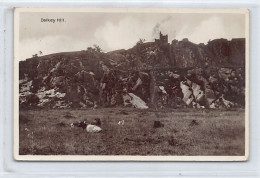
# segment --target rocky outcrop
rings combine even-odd
[[[207,45],[203,44],[197,45],[187,40],[180,41],[174,40],[171,45],[172,56],[171,60],[174,60],[175,66],[180,67],[206,67],[210,66],[229,67],[243,67],[245,64],[245,39],[234,39],[230,41],[223,39],[218,39],[211,41],[209,41]]]
[[[238,39],[229,41],[221,39],[211,41],[206,45],[202,44],[198,45],[192,43],[187,40],[179,41],[175,40],[170,44],[159,45],[151,42],[149,43],[139,44],[128,50],[120,50],[107,53],[103,53],[93,48],[89,48],[85,51],[54,54],[40,57],[36,57],[28,59],[19,63],[20,98],[19,99],[20,107],[34,107],[67,108],[72,107],[82,108],[113,107],[118,106],[133,107],[145,109],[149,107],[156,108],[168,107],[173,108],[181,107],[208,108],[237,107],[244,107],[245,99],[245,65],[244,39]]]

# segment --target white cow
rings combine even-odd
[[[101,128],[95,125],[89,124],[88,124],[86,128],[86,131],[89,132],[100,132],[103,130]]]

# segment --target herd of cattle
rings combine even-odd
[[[82,128],[82,129],[87,131],[88,132],[100,132],[102,131],[101,124],[101,120],[99,118],[95,118],[93,122],[89,123],[88,123],[85,121],[80,121],[71,123],[70,125],[73,129],[73,127],[77,127]],[[154,123],[153,128],[157,128],[164,127],[164,124],[159,121],[154,121]],[[120,120],[118,123],[118,125],[124,125],[125,121],[124,120]]]

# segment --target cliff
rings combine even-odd
[[[136,107],[144,109],[149,107],[156,108],[169,107],[173,108],[180,107],[210,108],[233,107],[244,107],[245,99],[245,39],[234,39],[230,41],[223,39],[218,39],[208,42],[208,44],[193,44],[186,39],[181,41],[174,40],[171,44],[167,43],[162,44],[153,42],[145,43],[137,43],[133,48],[126,50],[119,50],[106,53],[100,52],[99,48],[89,48],[83,51],[60,53],[31,58],[19,63],[19,90],[20,94],[19,101],[21,108],[35,107],[50,108],[66,108],[113,107],[117,106]]]

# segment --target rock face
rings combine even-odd
[[[84,51],[61,53],[32,58],[19,62],[19,95],[20,108],[36,107],[61,108],[82,108],[113,107],[118,106],[133,107],[145,109],[150,107],[155,108],[169,107],[174,108],[180,107],[209,108],[236,107],[244,107],[245,101],[245,39],[234,39],[230,41],[223,39],[218,39],[211,41],[206,45],[202,44],[197,45],[192,43],[186,39],[181,41],[173,40],[171,44],[167,43],[161,44],[157,42],[141,43],[137,43],[132,49],[114,51],[106,53],[101,52],[96,48],[89,48]]]

